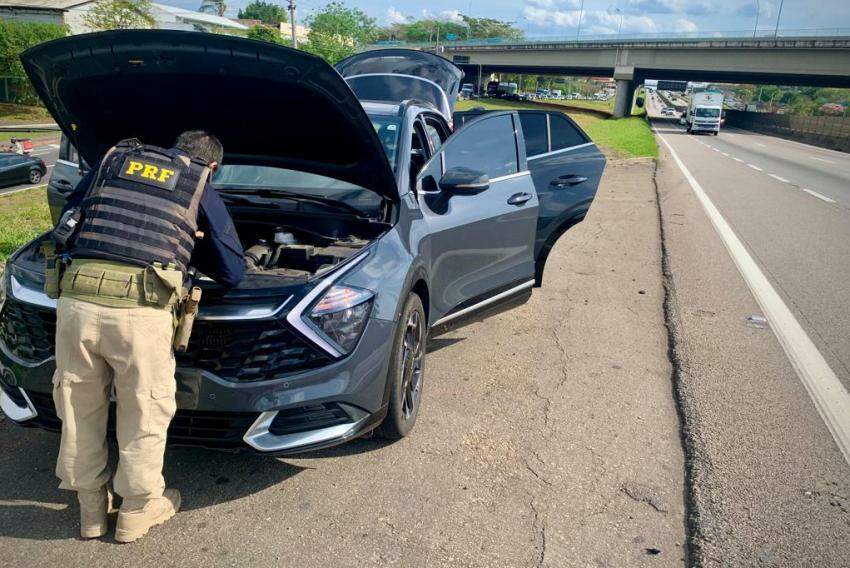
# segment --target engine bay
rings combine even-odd
[[[366,246],[370,241],[351,236],[328,242],[328,238],[315,235],[310,235],[303,232],[297,233],[285,227],[275,227],[266,235],[259,237],[254,235],[249,246],[246,242],[245,255],[248,273],[258,273],[306,279],[330,270]],[[244,238],[240,231],[240,238]]]

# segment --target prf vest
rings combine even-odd
[[[82,202],[83,220],[71,250],[71,258],[115,260],[141,266],[148,266],[159,263],[164,267],[171,263],[186,273],[194,246],[200,200],[210,173],[207,163],[190,157],[180,150],[144,145],[134,139],[120,142],[105,155],[93,185]]]

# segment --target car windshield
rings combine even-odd
[[[696,108],[695,112],[695,116],[700,117],[720,117],[720,108]]]
[[[373,192],[356,185],[329,177],[307,172],[275,167],[236,164],[222,166],[214,175],[212,184],[217,190],[262,188],[268,190],[280,189],[289,192],[337,200],[365,212],[376,210],[380,203],[380,197]],[[398,145],[400,125],[398,117],[387,115],[373,115],[369,117],[381,142],[390,164],[394,171]]]

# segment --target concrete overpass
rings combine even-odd
[[[450,44],[440,47],[442,55],[456,62],[472,77],[498,72],[584,76],[612,76],[617,82],[616,116],[626,116],[636,85],[647,79],[673,79],[697,81],[841,87],[850,88],[850,37],[795,38],[642,40],[508,43],[504,44]]]

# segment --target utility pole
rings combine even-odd
[[[757,34],[758,26],[759,15],[760,11],[759,0],[755,0],[756,10],[756,15],[754,29],[753,34],[753,38],[756,38]]]
[[[288,10],[290,13],[291,39],[293,48],[297,49],[298,46],[296,30],[296,5],[295,0],[288,0]]]
[[[784,0],[780,0],[780,4],[777,17],[775,31],[774,35],[774,39],[776,39],[778,34],[778,30],[780,23],[781,14],[784,3]]]
[[[618,28],[617,39],[619,40],[621,36],[621,32],[623,21],[623,19],[624,15],[619,7],[616,10],[620,17],[619,20],[619,24]]]
[[[577,31],[576,40],[578,40],[580,36],[581,27],[583,15],[584,0],[581,0],[580,10],[580,14],[578,24]]]

